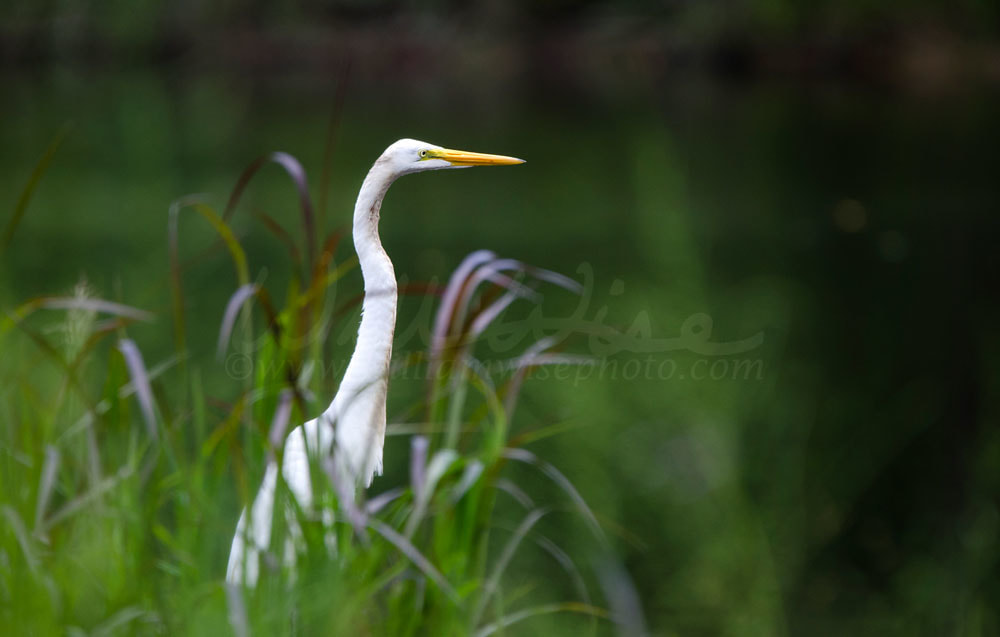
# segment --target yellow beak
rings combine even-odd
[[[524,163],[525,160],[513,157],[472,152],[466,151],[446,149],[428,151],[428,157],[431,158],[447,160],[454,165],[459,166],[486,166],[509,165]]]

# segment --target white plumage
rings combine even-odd
[[[429,170],[485,165],[500,165],[522,163],[521,159],[452,150],[411,139],[402,139],[389,146],[372,166],[360,189],[353,216],[353,238],[364,282],[365,292],[357,343],[336,395],[328,408],[318,417],[293,430],[285,440],[281,473],[303,511],[309,511],[313,504],[310,468],[310,455],[320,459],[332,458],[337,478],[350,486],[369,486],[374,475],[382,473],[382,457],[386,420],[386,398],[397,303],[397,285],[392,263],[382,246],[378,232],[379,214],[383,198],[393,181],[404,174]],[[268,463],[260,489],[250,509],[249,523],[246,509],[241,515],[232,544],[226,578],[229,583],[255,585],[259,575],[259,553],[269,547],[279,464],[273,460]],[[288,564],[294,563],[296,547],[290,539],[284,547],[284,558]],[[294,516],[289,516],[290,535],[295,536],[297,531]],[[326,523],[332,521],[328,512],[324,512]]]

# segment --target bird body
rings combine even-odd
[[[523,163],[517,158],[452,150],[411,139],[401,139],[388,147],[372,166],[361,187],[354,210],[352,232],[365,289],[357,343],[338,390],[329,406],[320,416],[297,427],[286,437],[281,469],[283,477],[302,510],[307,511],[313,506],[310,458],[332,459],[335,479],[350,487],[349,493],[358,485],[369,486],[374,475],[382,473],[382,458],[386,421],[386,401],[397,306],[397,284],[393,266],[381,243],[378,230],[382,202],[390,185],[400,176],[421,171],[483,165],[502,165]],[[249,522],[246,509],[241,515],[231,549],[226,578],[231,583],[255,584],[259,574],[259,552],[269,547],[279,463],[273,458],[267,465],[260,489],[250,509]],[[295,546],[286,542],[284,559],[289,563],[294,561]],[[295,536],[297,526],[290,522],[290,533]]]

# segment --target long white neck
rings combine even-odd
[[[379,215],[383,197],[396,176],[382,160],[375,163],[363,183],[356,204],[353,221],[353,238],[364,282],[364,295],[361,320],[356,347],[344,375],[339,390],[323,416],[336,427],[336,445],[335,456],[341,469],[356,483],[369,485],[374,474],[382,472],[382,457],[386,420],[386,397],[397,305],[397,284],[392,264],[381,243],[378,231]]]

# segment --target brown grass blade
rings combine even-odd
[[[294,266],[294,271],[301,276],[302,260],[301,254],[291,234],[277,221],[265,212],[258,210],[254,210],[254,217],[264,225],[285,247]]]
[[[456,311],[460,294],[468,278],[479,266],[496,258],[493,252],[486,250],[479,250],[468,255],[453,272],[443,293],[442,298],[435,320],[433,329],[430,356],[432,368],[439,359],[448,342],[449,329]]]
[[[293,156],[287,153],[279,151],[271,154],[268,159],[283,167],[295,185],[299,195],[301,209],[307,249],[308,263],[311,265],[315,263],[315,247],[316,235],[313,208],[309,192],[307,179],[305,171],[298,160]]]

